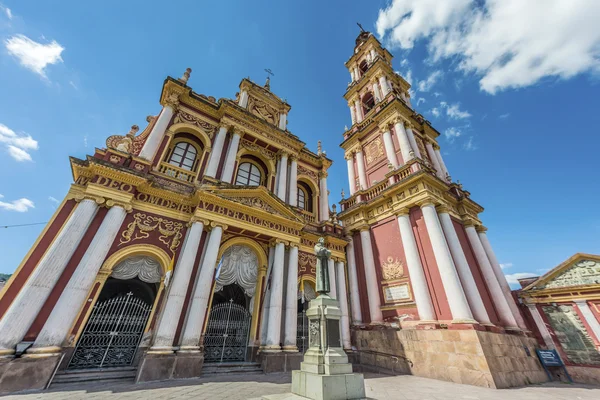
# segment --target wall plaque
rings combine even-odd
[[[385,302],[392,302],[410,299],[410,295],[409,291],[408,284],[401,284],[403,285],[389,286],[384,288]]]

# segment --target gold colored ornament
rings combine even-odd
[[[169,248],[174,255],[181,242],[183,225],[182,223],[155,216],[148,215],[144,213],[137,213],[133,215],[134,221],[127,225],[127,229],[122,232],[119,246],[137,240],[146,239],[150,236],[150,232],[158,231],[160,233],[159,240]]]
[[[399,279],[404,276],[404,266],[402,261],[398,260],[398,258],[394,259],[392,256],[388,256],[386,261],[382,264],[382,273],[383,279],[387,281],[392,280]]]

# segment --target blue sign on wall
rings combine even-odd
[[[556,350],[550,350],[536,349],[536,352],[540,361],[544,366],[549,367],[560,367],[564,366],[564,365],[558,354]]]

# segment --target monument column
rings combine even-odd
[[[213,222],[210,223],[212,229],[209,234],[208,241],[200,270],[196,279],[196,284],[188,311],[179,351],[186,351],[195,352],[199,351],[199,344],[206,315],[208,302],[210,297],[214,279],[214,273],[217,261],[222,235],[227,226]]]
[[[382,313],[380,307],[381,303],[379,291],[379,286],[375,266],[370,230],[368,226],[364,226],[360,231],[361,240],[366,282],[371,323],[381,323],[383,319]]]
[[[84,304],[87,295],[125,218],[126,211],[123,205],[115,204],[112,200],[108,200],[107,205],[112,205],[102,222],[92,241],[83,256],[38,336],[33,346],[26,352],[31,353],[53,353],[60,352],[61,347],[67,338],[70,330],[80,310],[80,306]],[[125,206],[131,210],[131,205]]]
[[[466,258],[447,208],[442,207],[438,207],[438,215],[451,253],[466,296],[470,307],[476,320],[480,323],[486,325],[491,325],[489,317]]]
[[[396,120],[394,126],[401,152],[402,157],[404,164],[405,164],[413,158],[411,154],[411,147],[404,125],[403,121],[399,120]]]
[[[319,172],[319,177],[320,189],[319,187],[320,195],[320,215],[321,221],[328,221],[330,216],[329,215],[328,188],[327,187],[327,177],[328,175],[326,171]]]
[[[542,337],[544,342],[548,349],[555,349],[556,347],[553,340],[551,335],[542,317],[541,316],[536,304],[526,304]]]
[[[329,296],[333,299],[338,299],[336,273],[335,262],[331,257],[328,261],[328,271],[330,286]]]
[[[203,231],[204,223],[199,221],[192,222],[192,223],[182,251],[179,257],[170,286],[165,306],[157,328],[153,344],[149,351],[153,353],[171,353],[173,349],[175,334],[182,310],[195,261]]]
[[[354,166],[354,156],[353,152],[349,152],[345,157],[347,161],[347,170],[348,174],[349,184],[350,195],[353,196],[356,191],[356,182]]]
[[[408,139],[416,157],[421,158],[421,154],[415,138],[412,125],[409,122],[406,127],[406,131]]]
[[[289,194],[289,199],[288,203],[292,206],[296,207],[298,198],[297,193],[298,188],[297,169],[298,171],[297,164],[297,156],[291,156],[290,171]]]
[[[385,127],[381,129],[385,130],[384,131],[382,136],[383,136],[384,145],[388,161],[392,164],[394,168],[398,168],[398,160],[395,152],[391,135],[390,131],[388,127]]]
[[[352,348],[351,343],[350,326],[349,322],[348,303],[348,299],[346,287],[345,270],[343,261],[339,261],[335,263],[337,272],[338,284],[338,300],[340,305],[340,309],[342,314],[341,321],[341,326],[342,340],[343,348],[349,350]]]
[[[272,272],[270,302],[268,311],[269,315],[269,322],[267,332],[267,338],[266,345],[264,349],[265,352],[278,352],[281,350],[280,343],[281,330],[282,308],[284,266],[285,242],[278,239],[276,241],[273,266]]]
[[[481,225],[475,228],[478,233],[479,238],[492,267],[492,269],[499,283],[503,293],[514,316],[518,326],[523,330],[527,330],[527,326],[525,323],[512,295],[510,287],[507,282],[499,263],[488,239],[486,233],[487,229]]]
[[[298,350],[296,341],[297,335],[298,291],[298,244],[291,244],[289,248],[288,277],[287,281],[286,296],[285,329],[284,345],[283,350],[287,352],[297,352]]]
[[[354,249],[354,245],[352,236],[348,236],[349,242],[346,248],[346,253],[348,264],[348,278],[350,289],[350,298],[352,313],[352,318],[353,324],[358,324],[362,323],[362,316],[360,304],[360,298],[358,286],[358,280],[356,268],[356,263]]]
[[[240,132],[234,131],[227,151],[226,156],[224,167],[221,178],[222,181],[229,183],[231,182],[233,175],[235,163],[241,137]]]
[[[409,271],[410,280],[420,321],[435,321],[436,317],[428,288],[426,279],[420,258],[411,223],[408,209],[404,208],[399,211],[397,215],[402,244],[405,254],[407,267]]]
[[[493,271],[492,267],[475,228],[472,224],[465,223],[465,231],[470,242],[479,265],[483,276],[492,298],[501,320],[507,329],[517,330],[519,329],[517,323],[508,303],[503,293],[499,283]]]
[[[85,199],[79,203],[34,270],[0,321],[0,356],[13,354],[15,346],[22,340],[37,316],[64,270],[88,228],[98,209],[98,203],[104,202],[104,199],[93,200]]]
[[[358,123],[362,122],[363,118],[362,111],[359,100],[357,98],[354,102],[355,111],[356,117],[356,122]]]
[[[356,122],[356,116],[354,106],[354,104],[350,102],[351,103],[348,103],[349,108],[351,113],[351,120],[353,126]]]
[[[151,161],[153,158],[163,138],[167,128],[175,112],[179,100],[176,98],[165,104],[143,146],[138,157]]]
[[[267,273],[265,279],[265,286],[263,302],[262,309],[262,319],[260,333],[260,346],[261,350],[266,346],[268,327],[269,308],[270,306],[270,280],[272,272],[273,267],[274,255],[274,250],[275,250],[273,246],[269,246],[268,261]]]
[[[448,181],[450,180],[450,176],[444,162],[441,154],[439,148],[434,150],[435,153],[443,173],[443,179],[444,181]]]
[[[427,142],[426,144],[426,148],[430,159],[436,171],[436,175],[441,179],[446,182],[445,177],[443,171],[439,163],[439,161],[431,143]]]
[[[281,153],[280,164],[280,168],[279,173],[277,195],[281,200],[285,202],[286,198],[287,185],[288,157],[287,153]]]
[[[209,161],[205,172],[205,176],[215,178],[221,157],[223,149],[225,139],[229,125],[222,124],[217,135],[211,152]]]

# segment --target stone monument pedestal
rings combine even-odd
[[[309,320],[309,347],[301,364],[301,369],[292,371],[292,394],[268,396],[262,397],[267,400],[284,399],[344,400],[351,399],[361,399],[365,398],[364,378],[362,374],[352,373],[352,365],[348,362],[348,358],[342,347],[340,335],[340,324],[341,312],[338,306],[338,302],[325,294],[322,294],[310,302],[310,307],[306,313]]]

